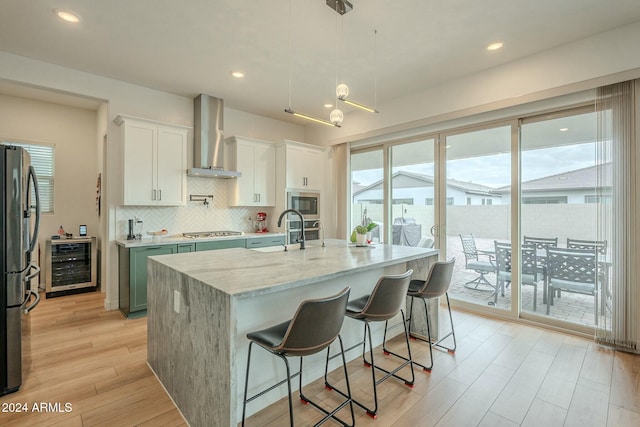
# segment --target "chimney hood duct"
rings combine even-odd
[[[236,178],[242,176],[241,172],[230,171],[224,170],[224,145],[223,122],[223,100],[203,94],[201,94],[194,99],[194,144],[193,167],[186,172],[188,176],[219,178]]]

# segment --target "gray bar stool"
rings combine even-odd
[[[415,361],[412,363],[422,367],[424,371],[431,372],[433,365],[433,354],[432,347],[438,347],[447,350],[450,354],[454,354],[457,345],[455,335],[448,294],[448,290],[451,282],[455,260],[455,258],[447,262],[437,262],[433,264],[425,281],[421,280],[411,280],[407,295],[411,298],[410,303],[409,317],[407,321],[409,324],[409,334],[411,338],[423,341],[429,343],[430,366],[427,366]],[[432,341],[427,300],[445,295],[446,298],[451,326],[451,331],[435,342]],[[421,336],[411,332],[411,317],[413,314],[413,303],[416,298],[422,299],[424,305],[428,335],[426,339]],[[453,347],[445,347],[440,343],[451,335],[453,338]],[[403,359],[403,357],[386,349],[386,343],[383,343],[383,349],[387,352]]]
[[[351,427],[355,424],[355,420],[343,344],[339,333],[342,326],[350,289],[349,286],[336,295],[330,297],[303,301],[299,306],[293,318],[277,325],[259,331],[248,333],[246,337],[250,340],[247,363],[242,418],[242,426],[245,425],[246,404],[287,382],[288,389],[288,398],[290,421],[290,425],[294,426],[293,409],[291,395],[291,379],[299,375],[299,395],[302,402],[311,404],[326,415],[315,425],[317,426],[332,418],[346,427]],[[302,392],[302,362],[303,356],[313,355],[327,348],[327,364],[328,362],[330,346],[337,337],[339,341],[347,390],[344,396],[347,399],[334,409],[329,411],[308,399]],[[285,363],[287,374],[287,378],[251,397],[247,398],[249,379],[249,372],[252,348],[254,343],[269,352],[281,358]],[[337,417],[336,413],[348,404],[350,406],[352,422],[348,424]],[[296,357],[300,357],[300,364],[298,372],[292,375],[287,357]]]
[[[351,400],[366,411],[369,416],[376,418],[378,408],[377,385],[391,377],[404,381],[406,385],[412,387],[415,379],[411,357],[407,325],[402,307],[405,303],[411,275],[414,270],[409,270],[401,275],[390,275],[381,277],[378,281],[371,294],[349,301],[346,310],[346,316],[364,322],[364,337],[362,341],[347,349],[348,351],[362,345],[362,357],[365,365],[371,367],[374,398],[374,407],[370,408],[357,400]],[[401,312],[408,357],[403,357],[405,362],[391,371],[375,365],[373,351],[370,326],[371,322],[385,321],[385,341],[388,320],[394,317]],[[407,365],[411,368],[411,380],[403,378],[396,373]],[[325,384],[327,388],[334,390],[346,398],[350,396],[328,383],[327,370],[325,368]],[[375,372],[376,368],[387,374],[376,381]],[[368,340],[371,362],[366,360],[366,344]]]

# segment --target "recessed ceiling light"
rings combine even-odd
[[[490,44],[489,44],[486,49],[489,51],[493,51],[501,49],[503,47],[503,43],[501,42],[494,42]]]
[[[326,108],[330,108],[333,107],[333,104],[326,103],[325,105],[324,103],[324,107]]]
[[[234,71],[230,74],[234,77],[238,78],[242,78],[246,75],[243,72],[239,71]]]
[[[76,14],[72,12],[55,9],[54,8],[54,13],[61,19],[67,22],[72,23],[77,23],[80,21],[80,17]]]
[[[564,132],[568,131],[568,128],[564,127],[566,128],[562,128],[558,129],[562,132]]]

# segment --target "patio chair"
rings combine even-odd
[[[523,245],[533,246],[537,249],[541,251],[546,254],[544,250],[549,247],[558,247],[558,238],[535,237],[527,236],[523,236]],[[537,259],[538,263],[538,272],[544,279],[546,276],[546,257],[542,254],[540,254]],[[543,303],[546,303],[547,299],[546,290],[547,292],[546,286],[543,295]],[[560,296],[559,290],[557,295]]]
[[[536,249],[545,249],[548,247],[558,247],[558,238],[541,238],[528,236],[524,236],[523,241],[524,245],[532,245],[536,247]]]
[[[590,295],[594,297],[594,314],[595,324],[598,325],[598,286],[601,276],[599,273],[598,252],[591,250],[587,250],[556,248],[547,248],[547,274],[546,285],[548,288],[548,297],[546,303],[546,314],[549,315],[550,311],[550,307],[553,303],[554,291],[559,290],[573,293]]]
[[[465,283],[464,286],[468,288],[477,290],[479,286],[488,286],[495,291],[497,287],[486,279],[485,274],[495,272],[495,265],[493,262],[493,254],[488,251],[481,251],[477,250],[473,234],[460,234],[463,250],[465,257],[465,268],[468,270],[472,270],[479,274],[479,276],[473,280]],[[488,260],[480,260],[479,256],[486,256]]]
[[[494,294],[494,305],[497,304],[498,288],[501,292],[501,296],[504,296],[505,282],[507,287],[511,283],[512,279],[511,273],[512,269],[512,259],[511,244],[502,242],[494,241],[496,265],[496,276],[497,288]],[[523,246],[521,249],[521,284],[531,286],[534,288],[533,310],[537,312],[537,283],[539,279],[538,265],[536,252],[536,248],[532,246]]]
[[[605,260],[607,255],[607,240],[598,241],[596,240],[583,240],[567,238],[567,248],[571,249],[594,250],[600,255],[599,259]],[[604,264],[600,271],[600,279],[602,286],[601,290],[604,294],[600,296],[603,299],[601,309],[603,315],[605,312],[605,306],[608,306],[607,301],[610,299],[611,295],[608,284],[608,265]]]
[[[592,240],[582,240],[567,238],[567,248],[570,249],[595,250],[597,250],[600,255],[607,255],[607,241],[605,240],[600,241]]]

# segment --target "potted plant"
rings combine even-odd
[[[367,243],[367,234],[368,230],[366,226],[361,225],[357,225],[354,230],[356,237],[356,244],[359,245],[366,245]]]

